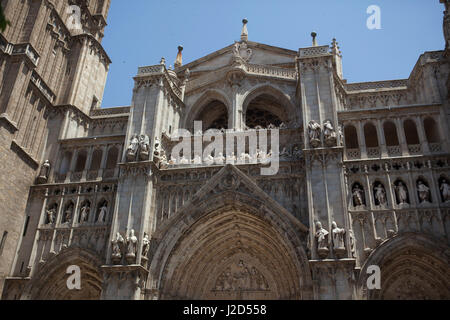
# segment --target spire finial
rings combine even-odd
[[[312,45],[313,47],[318,46],[317,39],[316,41],[317,33],[313,31],[311,34],[312,40]]]
[[[164,57],[162,57],[160,61],[161,66],[162,65],[165,65],[166,63],[166,61]]]
[[[340,46],[339,48],[338,43],[334,37],[332,40],[331,47],[332,53],[335,54],[340,55],[341,51],[340,53]]]
[[[248,41],[248,30],[247,28],[248,20],[244,18],[242,21],[243,25],[242,31],[241,34],[241,41]]]
[[[174,64],[176,68],[182,66],[182,56],[183,46],[179,45],[181,46],[178,46],[178,53],[176,59],[175,64]]]

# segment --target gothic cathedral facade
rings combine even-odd
[[[111,0],[77,1],[27,0],[1,0],[7,18],[13,22],[0,37],[0,290],[3,299],[262,299],[450,299],[450,0],[439,0],[445,5],[444,20],[445,49],[421,54],[408,79],[348,84],[343,77],[341,52],[335,39],[328,45],[319,45],[313,35],[313,44],[295,51],[250,41],[245,19],[239,41],[183,66],[181,46],[174,67],[167,68],[164,58],[157,64],[137,69],[131,107],[100,108],[110,60],[101,43]],[[66,281],[69,266],[79,266],[82,277],[82,290],[69,290]],[[69,5],[77,5],[81,14],[81,27],[74,31],[66,23],[70,14]],[[366,285],[374,265],[380,268],[381,288],[371,288]],[[276,162],[276,169],[265,175],[261,172]]]

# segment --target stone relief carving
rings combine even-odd
[[[320,140],[321,134],[321,129],[320,124],[313,120],[311,121],[310,121],[308,126],[309,134],[309,140],[312,147],[315,148],[319,147],[321,142]]]
[[[235,43],[233,47],[233,62],[238,63],[244,63],[249,62],[254,52],[250,49],[245,41],[241,42],[235,42]]]
[[[42,165],[40,171],[37,181],[38,184],[44,184],[48,182],[49,173],[50,173],[51,164],[50,164],[49,160],[46,160]]]
[[[242,259],[238,264],[232,265],[225,270],[218,278],[215,283],[214,291],[260,291],[269,291],[269,286],[267,281],[260,271],[254,267],[248,266]]]
[[[315,225],[316,229],[315,238],[316,236],[318,254],[321,259],[323,259],[327,257],[329,252],[328,245],[328,238],[329,232],[325,229],[322,227],[322,223],[318,220]]]
[[[119,232],[116,234],[116,238],[112,240],[112,260],[114,264],[119,264],[121,260],[122,256],[122,248],[124,244],[124,239],[120,233]]]
[[[337,135],[332,123],[330,120],[326,120],[324,123],[323,128],[325,145],[329,147],[331,147],[336,146],[337,140]]]
[[[333,248],[335,253],[338,258],[341,258],[345,256],[346,249],[345,248],[345,240],[344,236],[346,232],[345,228],[340,228],[338,227],[336,222],[332,221],[332,232]]]

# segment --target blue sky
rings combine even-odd
[[[138,67],[157,64],[162,56],[166,57],[167,67],[175,61],[178,44],[184,45],[183,60],[187,63],[231,44],[240,38],[243,17],[248,18],[249,40],[293,50],[311,45],[311,31],[317,31],[319,45],[330,44],[334,36],[339,43],[343,56],[344,78],[351,82],[373,81],[408,78],[421,52],[444,49],[442,26],[444,6],[437,0],[255,0],[129,0],[112,0],[103,44],[113,62],[110,68],[102,106],[107,107],[131,105],[133,79]],[[366,21],[369,16],[366,12],[369,5],[378,5],[381,9],[381,30],[369,30],[366,26]]]

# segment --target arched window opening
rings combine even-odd
[[[375,148],[379,146],[377,131],[376,127],[372,124],[371,123],[367,123],[364,127],[364,131],[366,146],[368,148]]]
[[[389,121],[388,121],[384,123],[383,127],[385,136],[386,144],[388,147],[391,146],[397,146],[400,144],[399,141],[395,124]]]
[[[357,132],[356,128],[352,125],[346,125],[344,129],[345,142],[346,148],[351,149],[358,149],[359,147]]]
[[[270,95],[262,94],[257,97],[251,101],[247,107],[245,117],[245,123],[248,128],[260,128],[279,127],[282,123],[286,124],[288,117],[286,114],[285,109],[275,98]],[[295,115],[291,115],[292,117]]]
[[[78,153],[77,160],[75,168],[75,172],[80,172],[84,171],[86,164],[87,156],[87,152],[84,150],[83,150]]]
[[[106,169],[113,169],[116,167],[118,158],[118,149],[115,147],[111,147],[108,152],[107,159]]]
[[[434,119],[430,118],[426,118],[424,121],[424,127],[428,143],[436,143],[440,142],[440,138],[437,124]]]
[[[228,112],[227,108],[224,103],[217,100],[214,100],[205,106],[200,113],[196,118],[195,121],[202,121],[202,126],[204,132],[210,129],[228,129]]]
[[[420,140],[418,134],[416,125],[414,121],[410,120],[406,120],[404,123],[404,128],[406,139],[407,144],[410,145],[416,145],[420,144]]]
[[[101,165],[102,157],[102,150],[98,149],[96,149],[93,153],[90,168],[91,171],[95,171],[100,169]]]

